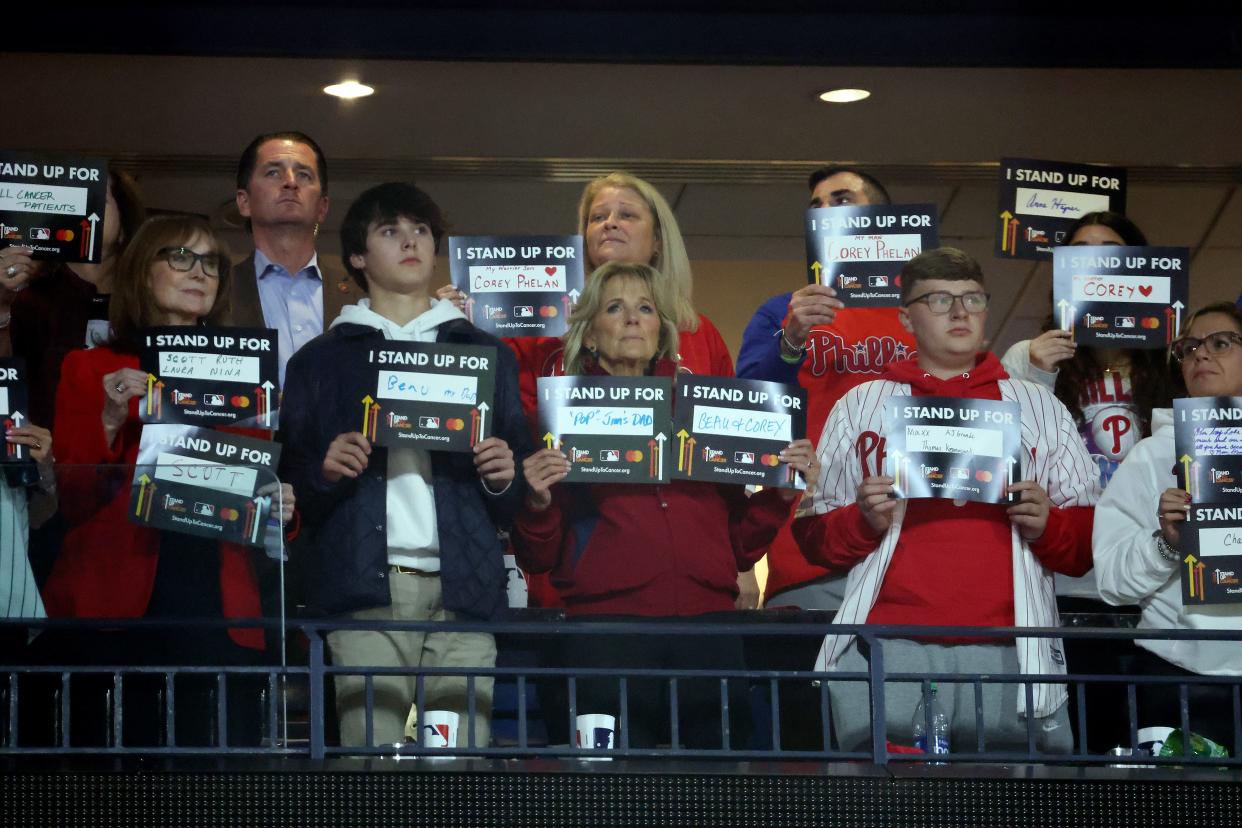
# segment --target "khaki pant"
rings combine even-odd
[[[411,668],[411,675],[375,675],[373,682],[373,745],[404,742],[407,717],[417,697],[417,668],[462,667],[464,673],[495,666],[496,650],[493,635],[483,633],[345,630],[328,633],[327,640],[335,666]],[[424,710],[451,710],[461,715],[457,747],[485,747],[489,744],[493,685],[491,676],[474,678],[475,715],[473,743],[470,739],[466,676],[429,676],[424,679]],[[453,621],[456,617],[443,609],[440,578],[393,572],[389,576],[391,605],[344,615],[341,619],[397,621]],[[364,675],[337,675],[335,681],[342,747],[366,745],[366,696]]]

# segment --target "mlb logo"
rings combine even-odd
[[[178,405],[191,404],[194,402],[194,398],[192,394],[186,392],[174,391],[173,394],[173,403]]]
[[[844,274],[840,274],[837,279],[839,287],[842,289],[857,289],[861,288],[861,283],[857,277],[849,276]]]
[[[30,228],[29,233],[29,238],[33,240],[49,240],[51,236],[50,229],[38,227],[40,228]]]
[[[888,276],[884,275],[877,276],[871,276],[868,280],[869,286],[873,288],[886,288],[890,286],[890,281]]]
[[[216,394],[208,393],[204,395],[204,404],[213,407],[223,407],[225,404],[225,400],[223,394]]]
[[[1223,470],[1211,469],[1212,482],[1216,484],[1230,483],[1234,483],[1234,478],[1230,470]]]
[[[969,469],[961,467],[950,467],[950,474],[953,479],[959,479],[968,480],[970,476]]]
[[[704,460],[708,462],[725,462],[724,452],[721,450],[705,447],[702,452]]]
[[[513,314],[515,318],[532,318],[534,315],[534,306],[515,306],[513,309]]]
[[[618,462],[620,459],[620,454],[619,450],[600,450],[600,460],[604,462]]]
[[[753,464],[755,461],[755,455],[753,452],[745,451],[736,451],[734,457],[734,462],[741,464]]]
[[[497,307],[487,307],[487,318],[493,320],[505,319],[508,318],[503,308]]]
[[[419,416],[419,427],[425,429],[433,429],[440,428],[441,418],[437,416]]]
[[[1114,327],[1121,329],[1132,329],[1136,327],[1136,318],[1132,316],[1117,316],[1114,321]]]
[[[590,450],[585,449],[573,448],[571,451],[571,462],[592,462],[592,458]]]
[[[214,517],[216,508],[214,504],[210,504],[201,502],[196,502],[193,509],[194,514],[209,517]]]

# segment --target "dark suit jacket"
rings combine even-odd
[[[230,321],[233,326],[258,328],[271,327],[263,319],[262,306],[258,290],[253,253],[233,266],[232,275]],[[366,295],[352,278],[346,274],[342,265],[329,263],[322,255],[317,262],[323,281],[324,330],[337,318],[343,306],[355,303]]]

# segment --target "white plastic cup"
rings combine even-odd
[[[460,717],[457,712],[442,710],[429,710],[423,712],[420,725],[418,742],[425,748],[445,748],[456,747],[457,743]]]
[[[1164,743],[1174,729],[1170,727],[1154,726],[1137,729],[1137,736],[1138,743],[1137,752],[1153,756],[1158,755]]]
[[[611,750],[616,746],[616,721],[614,716],[606,714],[584,714],[577,716],[575,742],[576,747],[591,750]]]

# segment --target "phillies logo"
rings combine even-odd
[[[864,431],[858,437],[856,446],[862,467],[862,473],[864,478],[883,474],[884,465],[886,454],[886,439],[878,433],[870,431]]]
[[[830,331],[812,330],[807,348],[809,369],[814,376],[823,376],[826,372],[879,374],[889,362],[914,356],[915,351],[891,336],[870,336],[849,346],[840,335]]]
[[[1122,445],[1122,438],[1132,430],[1132,423],[1129,417],[1124,415],[1112,415],[1104,418],[1101,426],[1104,433],[1111,436],[1112,440],[1111,454],[1115,456],[1121,453]]]

